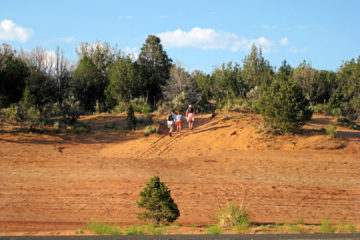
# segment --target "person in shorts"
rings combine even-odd
[[[179,113],[176,115],[176,120],[177,132],[181,132],[182,127],[183,115],[182,117],[181,112],[177,112]]]
[[[174,126],[174,121],[173,114],[172,112],[168,115],[167,120],[167,125],[169,129],[169,133],[168,133],[171,138]]]
[[[191,130],[193,129],[195,114],[195,110],[193,106],[191,105],[190,104],[186,111],[186,118],[188,122],[189,126],[190,131]]]

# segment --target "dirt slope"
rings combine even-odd
[[[337,128],[339,138],[332,140],[321,130],[333,120],[323,115],[314,115],[313,120],[305,126],[302,135],[280,135],[261,131],[261,116],[251,113],[241,113],[220,113],[212,119],[210,114],[197,116],[195,127],[191,132],[185,127],[183,131],[170,137],[165,134],[153,135],[144,139],[141,130],[131,134],[120,130],[124,120],[123,115],[109,115],[85,117],[80,120],[92,125],[93,131],[88,134],[76,135],[61,133],[35,134],[22,136],[4,131],[0,135],[0,232],[13,232],[24,231],[28,233],[47,230],[74,230],[88,220],[129,224],[137,222],[136,215],[137,209],[135,201],[139,198],[138,194],[151,176],[158,175],[169,186],[181,212],[181,216],[178,221],[184,224],[204,224],[211,223],[219,206],[229,201],[242,202],[249,207],[251,220],[258,222],[277,222],[292,221],[302,217],[308,223],[318,223],[323,219],[338,220],[346,216],[348,221],[360,224],[360,131],[351,130],[340,127]],[[117,124],[118,128],[108,128],[113,123]],[[166,133],[166,127],[162,126],[162,132]]]

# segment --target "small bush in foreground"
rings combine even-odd
[[[158,133],[159,131],[159,126],[157,125],[148,125],[145,129],[145,130],[143,134],[145,137],[148,136],[153,133]]]
[[[327,125],[325,129],[327,134],[328,135],[333,139],[335,139],[337,134],[336,129],[336,125],[332,123],[331,123]]]
[[[232,227],[240,225],[245,226],[248,224],[250,225],[248,221],[248,218],[247,209],[243,207],[242,203],[238,206],[232,203],[227,203],[225,207],[221,208],[218,213],[216,218],[217,218],[218,225],[222,227]]]
[[[138,214],[138,218],[141,220],[145,220],[152,219],[157,226],[161,222],[174,222],[180,215],[179,209],[170,194],[171,192],[163,182],[161,182],[159,176],[155,176],[150,179],[150,183],[140,192],[140,200],[136,202],[139,208],[143,208],[148,211]]]
[[[351,224],[351,222],[348,226],[348,231],[351,233],[355,233],[356,231],[354,224]]]
[[[99,235],[120,235],[121,233],[121,231],[116,224],[111,225],[103,223],[97,222],[88,222],[87,224],[87,228],[91,231]]]
[[[211,225],[213,226],[209,226],[208,229],[208,233],[211,234],[215,235],[220,234],[222,233],[222,229],[217,225]]]

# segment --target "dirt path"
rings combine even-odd
[[[139,199],[139,192],[153,175],[158,175],[169,186],[181,212],[181,216],[178,221],[184,224],[207,224],[213,222],[218,206],[230,201],[241,202],[249,206],[251,220],[258,222],[284,222],[304,218],[306,223],[319,223],[323,218],[336,221],[344,217],[351,222],[360,224],[360,136],[360,132],[338,127],[340,138],[331,141],[321,129],[332,119],[321,115],[315,115],[313,120],[306,126],[303,135],[287,135],[267,134],[259,130],[261,122],[260,116],[247,113],[237,113],[229,116],[219,115],[212,119],[209,114],[198,116],[195,129],[191,131],[185,128],[182,133],[175,133],[172,138],[166,135],[155,135],[145,138],[141,136],[141,132],[129,133],[116,129],[104,130],[94,129],[91,134],[78,135],[56,134],[40,134],[20,136],[8,133],[0,133],[0,232],[24,231],[28,233],[40,231],[74,230],[89,220],[130,224],[137,222],[136,215],[137,209],[135,200]],[[106,117],[99,119],[89,119],[100,126]]]

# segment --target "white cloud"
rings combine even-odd
[[[156,35],[161,39],[163,45],[168,48],[193,47],[200,48],[204,50],[211,49],[229,49],[234,52],[241,50],[249,50],[253,44],[263,47],[264,52],[270,51],[271,47],[275,45],[275,42],[266,38],[262,36],[256,39],[248,39],[243,37],[239,37],[233,33],[223,32],[219,32],[213,29],[205,28],[194,27],[188,32],[184,31],[180,29],[170,32],[163,32]]]
[[[165,46],[169,48],[186,47],[198,47],[204,49],[213,49],[226,48],[228,44],[236,39],[236,35],[228,33],[219,33],[212,29],[200,28],[196,27],[187,32],[183,31],[180,29],[170,32],[166,32],[157,34],[160,38],[162,42]]]
[[[132,48],[128,46],[127,45],[124,49],[125,54],[130,57],[132,61],[136,61],[138,59],[139,53],[138,54],[139,50],[139,48],[138,47],[134,47]]]
[[[280,40],[280,44],[283,46],[286,46],[288,43],[288,39],[289,38],[285,37]]]
[[[0,40],[26,42],[33,34],[33,30],[29,28],[26,28],[19,26],[12,21],[10,20],[6,19],[0,22]]]

